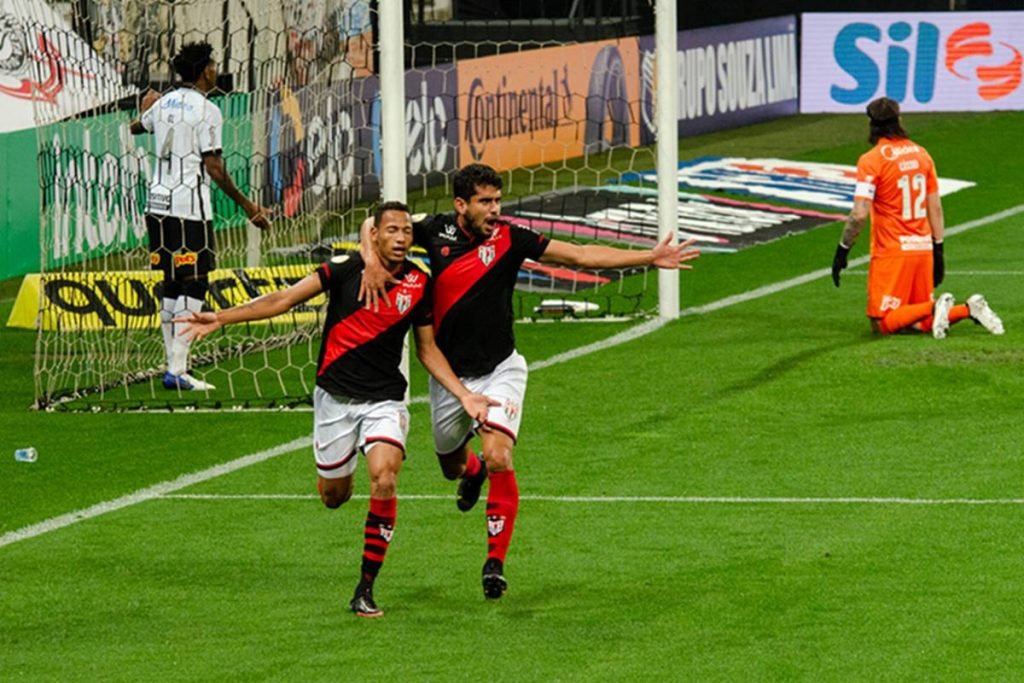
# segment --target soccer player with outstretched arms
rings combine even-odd
[[[668,269],[689,269],[685,262],[700,256],[688,241],[675,246],[668,237],[649,250],[627,250],[597,245],[580,246],[552,239],[501,219],[501,178],[493,168],[475,163],[459,170],[453,178],[454,213],[414,218],[415,242],[427,249],[434,283],[433,322],[438,344],[462,382],[470,389],[498,400],[481,423],[475,425],[446,386],[432,380],[430,398],[435,446],[443,475],[450,480],[460,479],[456,506],[466,512],[476,504],[484,481],[490,482],[486,504],[487,558],[482,571],[483,594],[490,599],[500,598],[507,589],[504,565],[518,510],[519,496],[512,452],[519,434],[527,381],[527,361],[514,349],[512,296],[522,262],[527,259],[582,268],[621,268],[645,265]],[[382,292],[393,278],[378,264],[369,238],[370,222],[362,227],[362,251],[366,264],[361,294],[370,310],[377,309]],[[473,453],[469,447],[475,431],[481,439],[480,456]]]
[[[380,617],[372,591],[394,531],[397,510],[396,481],[404,458],[409,414],[403,401],[407,384],[400,370],[404,336],[413,326],[419,360],[454,402],[453,413],[471,423],[482,423],[496,402],[463,385],[453,371],[434,340],[429,277],[405,257],[412,243],[413,229],[407,207],[399,202],[385,202],[377,208],[366,240],[378,264],[388,273],[389,283],[382,295],[387,304],[375,310],[364,307],[358,298],[364,262],[359,255],[334,259],[290,287],[218,312],[191,312],[191,316],[175,320],[186,323],[183,333],[194,339],[203,337],[228,324],[270,318],[281,314],[325,291],[329,297],[314,393],[314,449],[320,497],[328,508],[337,508],[350,498],[358,450],[365,454],[370,476],[370,502],[366,522],[361,578],[349,607],[359,616]]]

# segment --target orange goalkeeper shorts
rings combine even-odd
[[[868,318],[882,318],[888,311],[906,305],[933,301],[933,260],[931,252],[909,255],[900,255],[874,258],[870,260],[868,275],[868,293],[867,314]]]

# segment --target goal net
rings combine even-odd
[[[177,84],[170,60],[185,43],[204,40],[212,46],[220,78],[210,98],[222,111],[225,166],[242,192],[275,212],[273,229],[260,233],[215,185],[213,195],[216,261],[204,307],[218,310],[288,286],[325,260],[357,249],[358,226],[381,197],[382,148],[403,144],[409,202],[414,212],[452,212],[451,177],[460,166],[476,161],[494,166],[504,176],[504,214],[551,237],[573,242],[648,248],[658,236],[656,191],[633,179],[656,168],[652,144],[654,63],[640,48],[640,37],[654,31],[648,3],[598,2],[606,16],[582,16],[594,3],[565,3],[564,14],[552,20],[493,16],[498,11],[478,4],[488,20],[472,16],[474,3],[459,3],[460,15],[444,0],[417,2],[404,17],[404,83],[385,81],[378,75],[379,49],[394,38],[380,35],[376,2],[365,0],[285,0],[280,4],[235,0],[99,0],[95,2],[19,3],[18,32],[31,57],[32,83],[52,85],[34,97],[42,201],[35,380],[38,409],[121,410],[296,407],[310,403],[323,320],[322,297],[271,321],[234,326],[191,346],[189,371],[217,389],[198,392],[164,388],[165,347],[160,325],[161,271],[151,270],[144,215],[156,151],[151,135],[132,136],[128,128],[146,91],[166,92]],[[527,320],[628,319],[657,313],[658,278],[644,269],[588,272],[526,262],[520,276],[515,313]],[[404,93],[405,129],[400,137],[381,129],[381,99]]]

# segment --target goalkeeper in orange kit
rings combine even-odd
[[[945,337],[951,324],[970,318],[994,334],[1004,334],[1003,324],[981,294],[974,294],[963,304],[957,305],[952,294],[946,293],[934,298],[934,289],[944,278],[943,234],[944,222],[935,164],[925,148],[911,141],[901,124],[899,106],[896,101],[883,97],[873,100],[867,107],[872,148],[858,159],[854,205],[833,258],[832,277],[836,287],[840,285],[840,273],[848,264],[848,255],[871,213],[871,235],[867,314],[876,333],[890,334],[903,330],[930,332],[937,340]]]

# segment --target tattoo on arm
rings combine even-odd
[[[858,218],[851,214],[847,219],[845,227],[842,234],[841,243],[845,246],[849,248],[853,246],[858,238],[866,222],[866,218]]]

